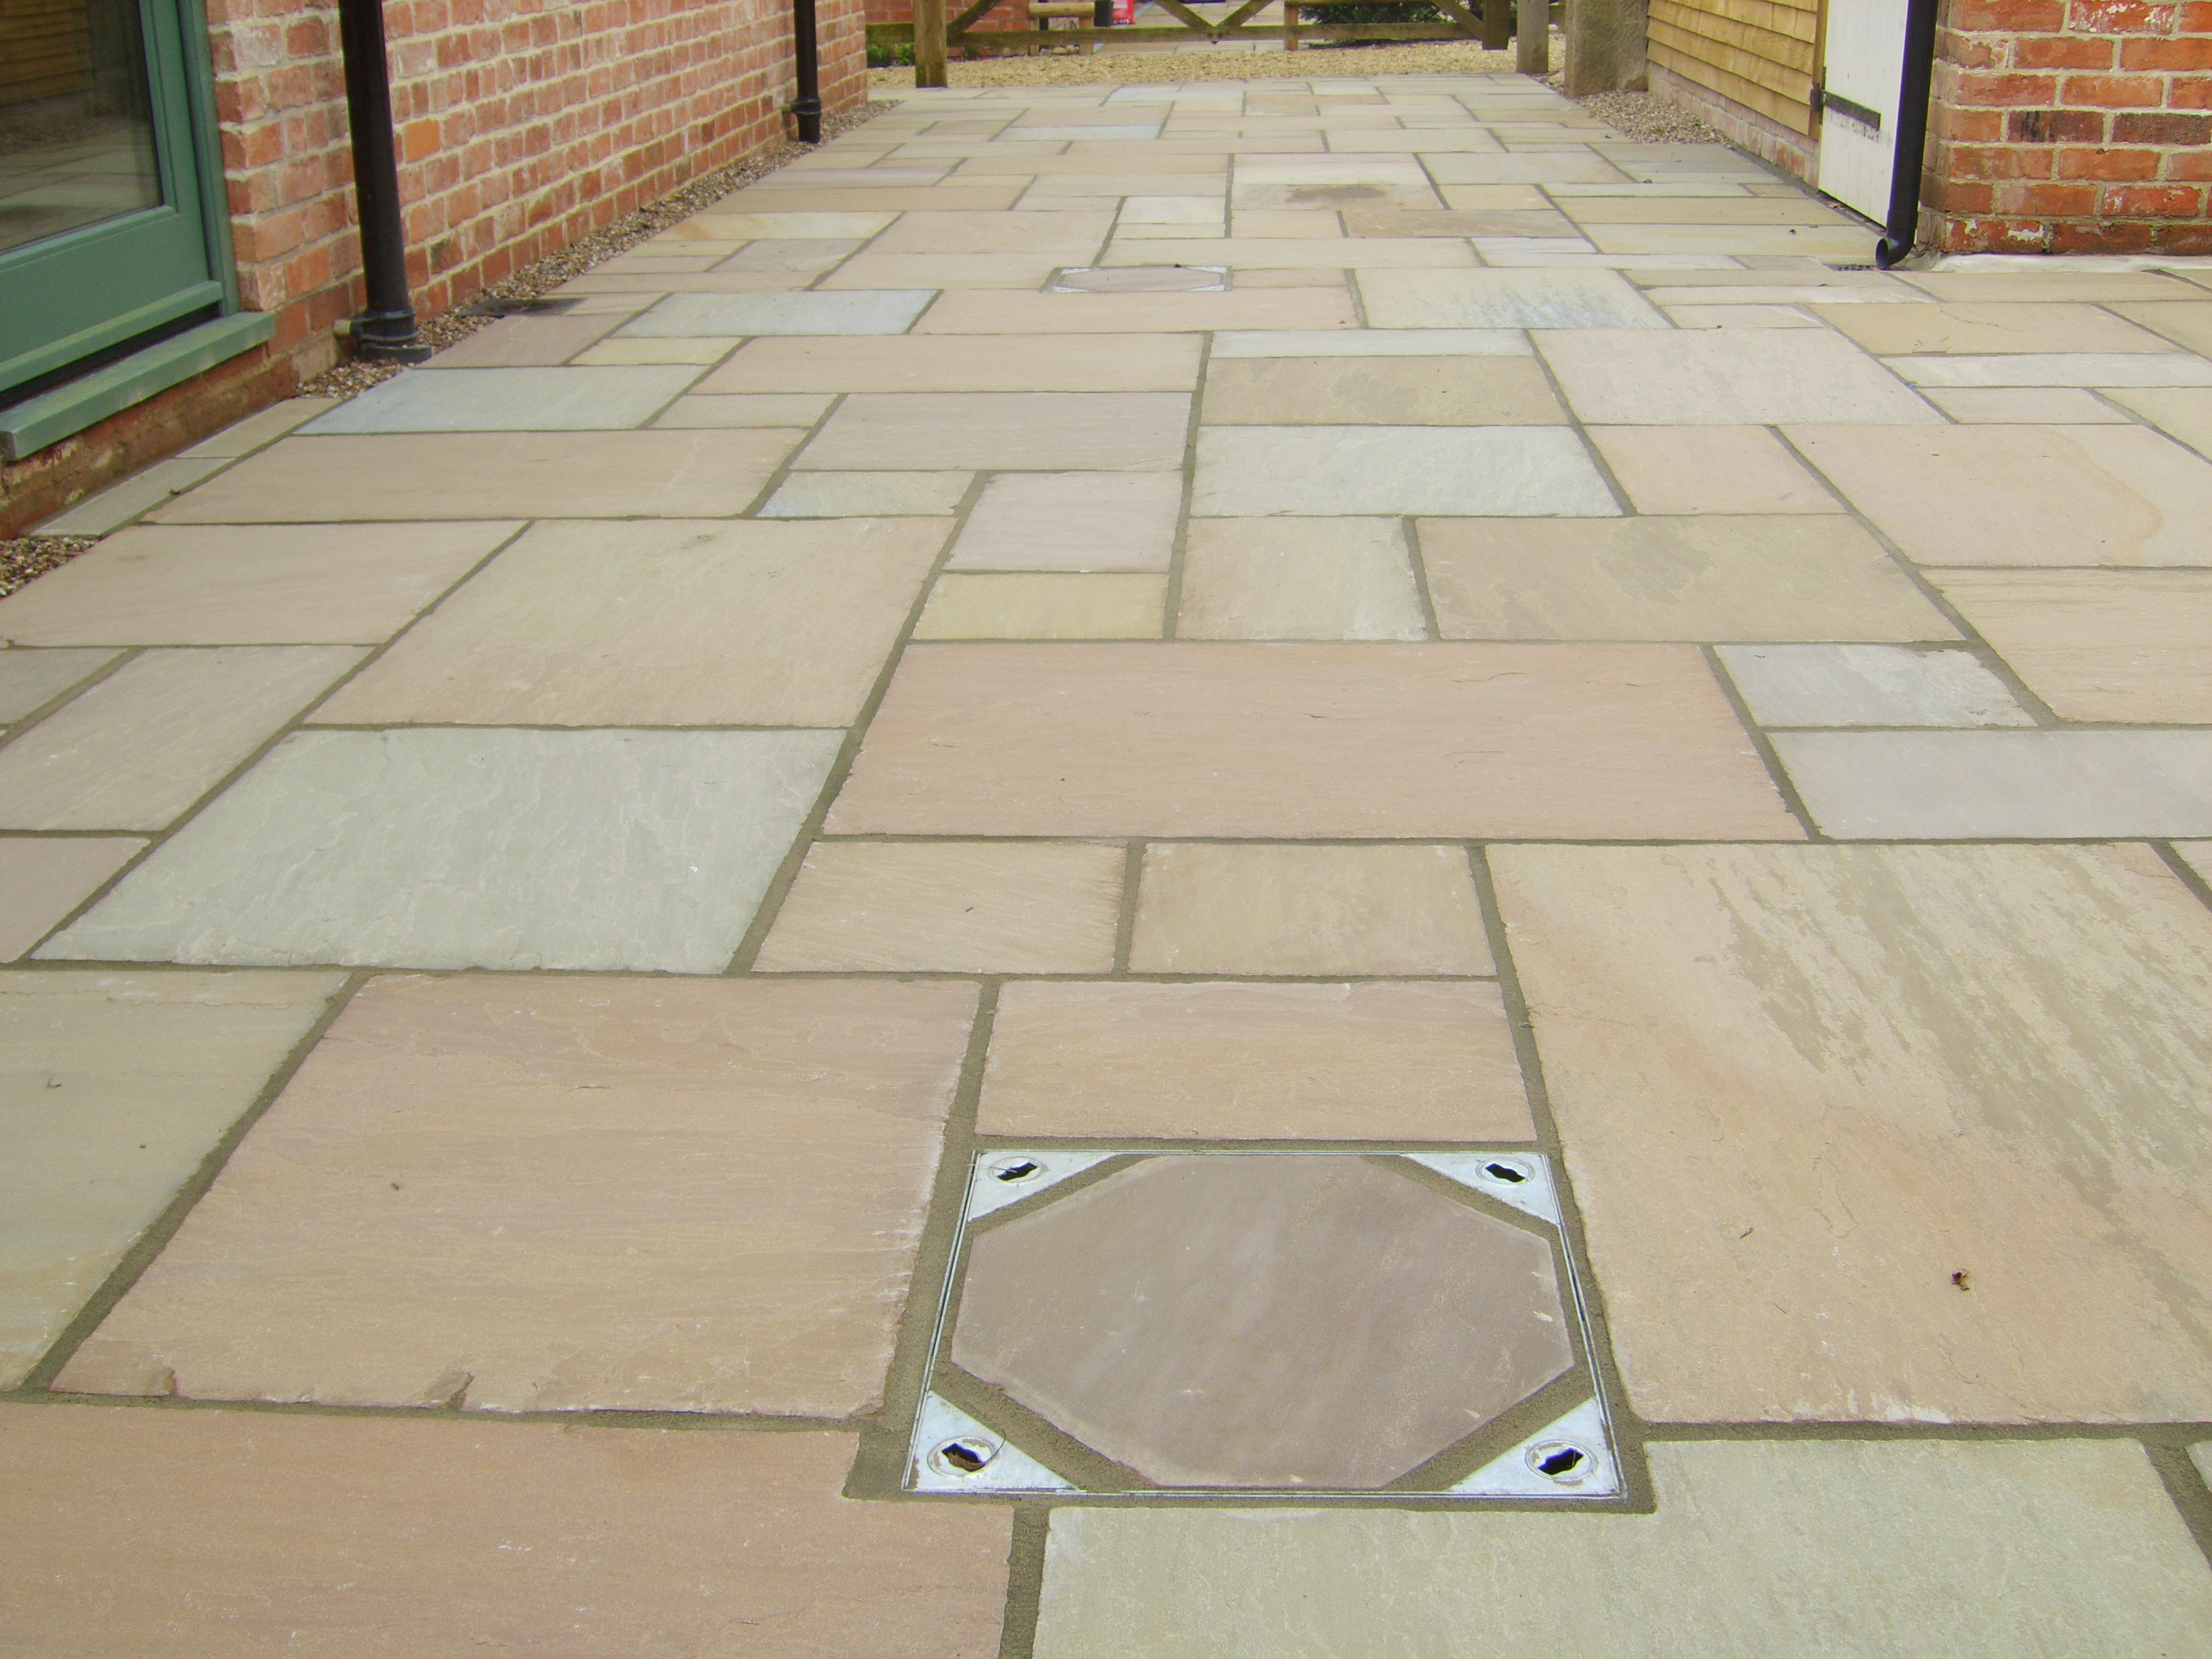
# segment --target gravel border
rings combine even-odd
[[[1445,40],[1364,45],[1316,44],[1294,53],[1284,52],[1133,51],[998,58],[949,63],[948,79],[952,88],[1048,85],[1168,83],[1199,81],[1332,78],[1348,76],[1497,73],[1514,70],[1514,51],[1486,51],[1479,44]],[[899,67],[870,70],[872,90],[913,89],[913,70]],[[1554,52],[1563,52],[1564,41],[1554,31]]]
[[[538,298],[591,268],[626,252],[726,197],[811,152],[817,147],[786,140],[738,163],[696,178],[680,189],[591,234],[470,298],[465,306],[421,321],[420,337],[434,350],[446,349],[499,319],[471,312],[489,301]],[[405,365],[348,359],[303,386],[295,395],[343,399],[398,374]],[[872,102],[823,118],[824,143],[861,125],[893,106]]]
[[[96,544],[97,538],[70,536],[32,536],[13,540],[0,540],[0,598],[13,593],[40,575],[61,566]]]

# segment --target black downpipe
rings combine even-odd
[[[341,32],[367,306],[351,322],[356,352],[365,358],[413,363],[428,360],[432,350],[420,340],[408,283],[381,0],[340,0]]]
[[[1909,0],[1887,233],[1876,244],[1875,262],[1881,269],[1892,268],[1911,253],[1917,240],[1922,181],[1940,0]]]
[[[799,141],[811,145],[821,143],[823,107],[820,96],[817,32],[815,0],[793,0],[797,94],[792,107],[797,121]]]

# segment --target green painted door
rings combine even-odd
[[[0,402],[153,334],[217,311],[226,292],[210,255],[210,208],[220,208],[221,178],[211,178],[191,57],[204,46],[185,32],[201,27],[198,9],[179,0],[0,0]]]

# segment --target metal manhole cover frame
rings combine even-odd
[[[959,1218],[932,1327],[919,1398],[907,1437],[899,1490],[917,1497],[1048,1498],[1104,1504],[1176,1502],[1522,1508],[1628,1510],[1643,1480],[1638,1449],[1624,1443],[1613,1424],[1576,1250],[1564,1222],[1550,1153],[1525,1145],[1449,1149],[1429,1146],[1272,1146],[1184,1148],[1100,1140],[1077,1144],[988,1146],[972,1152]],[[1496,1454],[1448,1485],[1347,1489],[1260,1486],[1084,1486],[1053,1468],[1050,1451],[1024,1443],[1023,1431],[985,1420],[939,1391],[939,1379],[953,1368],[949,1352],[975,1224],[1018,1206],[1025,1213],[1046,1207],[1045,1194],[1107,1164],[1096,1181],[1146,1160],[1215,1158],[1328,1157],[1401,1160],[1419,1165],[1455,1188],[1518,1212],[1549,1237],[1575,1360],[1566,1372],[1415,1468],[1462,1461],[1471,1446]],[[1581,1402],[1530,1427],[1524,1416],[1534,1401],[1579,1387]],[[1537,1467],[1566,1448],[1583,1455],[1571,1480],[1549,1477]],[[1006,1401],[1010,1409],[1081,1445],[1019,1401]],[[1518,1182],[1490,1176],[1485,1165],[1505,1165],[1523,1175]],[[1035,1172],[1003,1178],[1025,1164]]]

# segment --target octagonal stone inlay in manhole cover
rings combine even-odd
[[[930,1392],[918,1419],[907,1484],[928,1490],[1425,1493],[1469,1497],[1615,1496],[1621,1490],[1559,1232],[1547,1161],[1530,1154],[1376,1156],[1308,1152],[1146,1154],[1060,1150],[983,1155],[971,1184],[950,1319],[938,1334]]]

